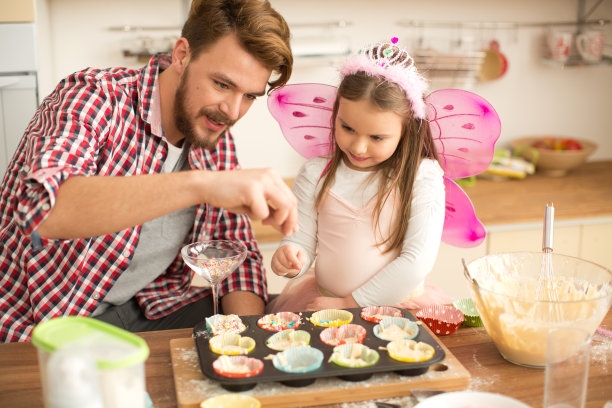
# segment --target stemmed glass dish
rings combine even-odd
[[[181,255],[188,266],[199,275],[211,284],[213,298],[214,314],[218,315],[218,299],[221,282],[235,270],[238,266],[244,262],[247,254],[247,249],[245,245],[237,241],[221,240],[207,240],[186,245],[181,249]]]

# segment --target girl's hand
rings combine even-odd
[[[294,245],[286,244],[276,250],[271,261],[271,267],[274,273],[280,276],[293,277],[299,273],[307,258],[304,252]]]
[[[360,306],[356,302],[350,294],[348,297],[342,298],[320,296],[313,299],[313,301],[306,306],[306,311],[317,311],[325,309],[340,309],[355,308]]]

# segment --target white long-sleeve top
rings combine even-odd
[[[411,293],[423,285],[426,276],[434,265],[439,247],[445,215],[445,195],[442,170],[435,160],[424,159],[418,169],[413,189],[409,223],[401,250],[398,255],[382,265],[378,270],[370,270],[366,281],[357,277],[358,286],[350,279],[346,279],[347,274],[340,273],[341,279],[335,281],[333,293],[339,296],[346,296],[338,285],[346,285],[355,300],[360,306],[373,305],[393,305],[403,300]],[[323,225],[319,222],[321,215],[315,208],[314,203],[320,187],[320,178],[329,158],[318,157],[309,160],[302,167],[294,183],[293,190],[298,199],[299,223],[299,231],[291,236],[284,239],[281,244],[291,243],[302,248],[308,258],[301,270],[299,276],[309,269],[317,255],[319,234],[333,225]],[[372,177],[372,172],[352,170],[343,163],[338,168],[334,182],[330,189],[332,194],[358,209],[364,208],[376,199],[378,177]],[[316,272],[318,282],[332,282],[337,273],[348,261],[353,267],[363,254],[372,255],[358,246],[359,242],[349,251],[345,250],[355,237],[346,230],[343,253],[334,255],[333,262],[318,260]],[[366,265],[373,259],[361,259]],[[332,231],[335,235],[345,233],[342,231]],[[319,263],[327,266],[323,269],[319,267]],[[372,219],[371,212],[367,214]]]

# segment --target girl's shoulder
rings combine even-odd
[[[417,179],[424,178],[442,178],[444,174],[444,171],[437,160],[425,158],[420,162],[416,177]]]
[[[308,179],[313,179],[318,180],[327,166],[330,160],[330,156],[323,156],[319,157],[315,157],[307,160],[302,166],[299,172],[299,175]]]

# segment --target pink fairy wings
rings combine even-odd
[[[501,124],[498,116],[493,107],[483,98],[471,92],[455,89],[442,89],[434,92],[425,98],[428,118],[441,165],[445,172],[446,202],[446,210],[442,240],[448,244],[460,247],[471,247],[479,245],[485,238],[485,228],[476,216],[473,206],[467,195],[453,180],[478,174],[488,167],[493,157],[494,146],[500,134]],[[287,85],[272,92],[268,100],[268,107],[273,116],[277,120],[286,139],[297,152],[308,158],[329,154],[335,148],[331,144],[331,117],[337,89],[331,85],[314,84],[303,84]]]
[[[306,158],[318,157],[331,153],[333,147],[330,142],[332,111],[336,96],[337,87],[321,84],[300,84],[298,85],[287,85],[272,92],[268,99],[268,107],[273,116],[279,123],[286,139],[295,150]]]

